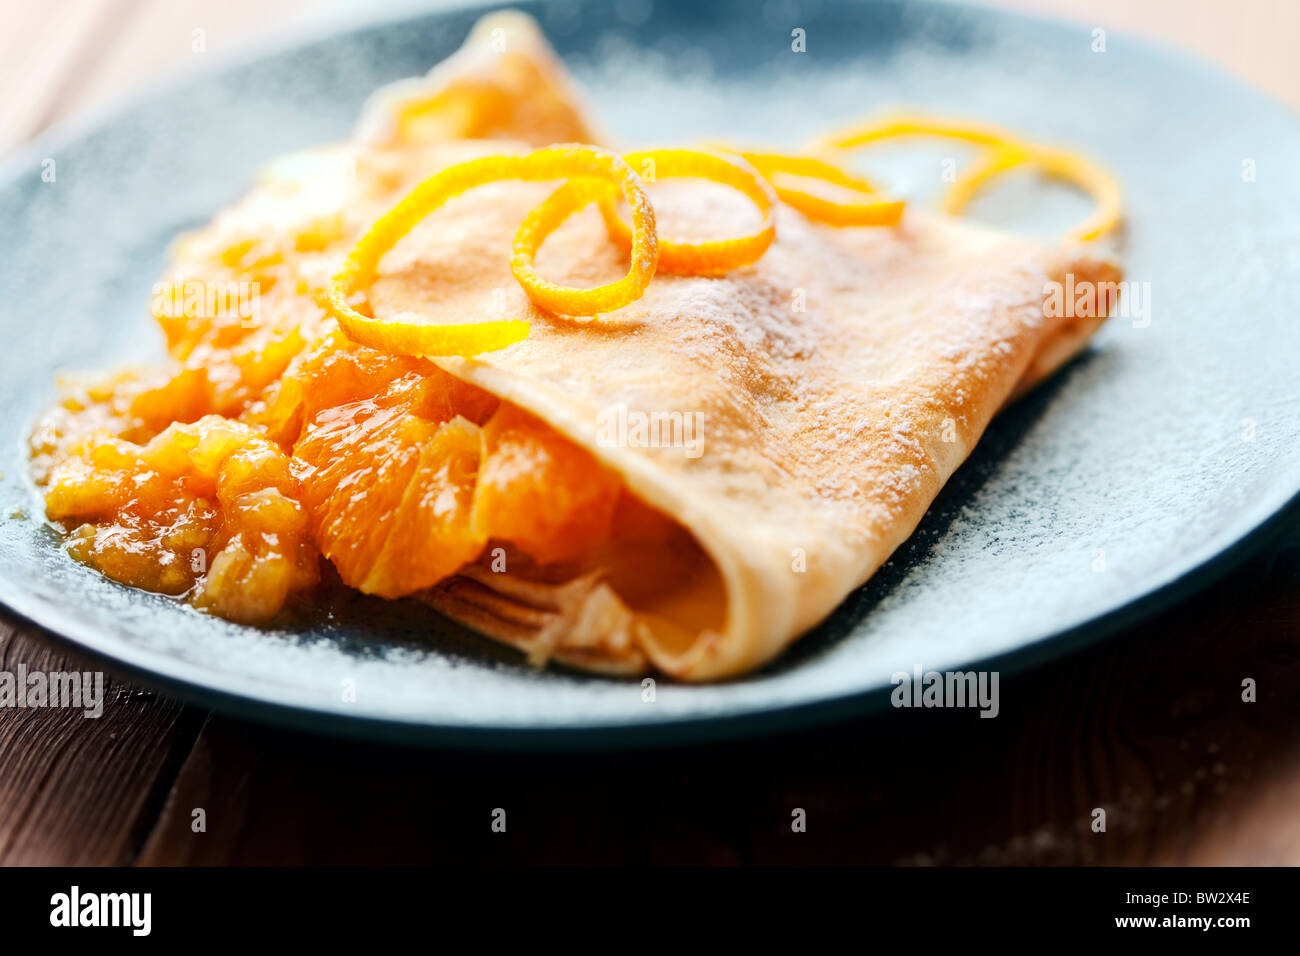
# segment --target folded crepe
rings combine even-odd
[[[434,358],[435,365],[590,455],[641,511],[671,525],[673,533],[596,538],[554,562],[495,539],[417,596],[458,621],[541,660],[623,675],[656,670],[690,682],[723,678],[758,668],[823,619],[906,539],[999,410],[1077,353],[1106,316],[1109,300],[1085,316],[1047,314],[1043,296],[1049,283],[1114,283],[1121,277],[1114,262],[1088,248],[1040,243],[910,207],[898,227],[839,228],[817,224],[786,205],[777,209],[777,240],[757,262],[718,277],[657,275],[642,298],[593,324],[553,315],[534,307],[511,274],[506,253],[519,223],[555,186],[501,181],[454,200],[418,226],[385,256],[365,298],[373,314],[451,324],[521,316],[532,324],[525,341],[471,358]],[[286,233],[302,283],[272,289],[270,306],[309,343],[334,332],[309,295],[367,225],[424,176],[470,157],[563,141],[597,139],[558,64],[531,22],[514,14],[484,19],[461,52],[424,78],[383,91],[373,99],[352,142],[277,164],[249,198],[178,248],[178,263],[206,261],[243,235]],[[666,180],[649,188],[661,232],[690,238],[751,231],[757,213],[741,198],[703,180]],[[548,240],[537,263],[546,278],[571,286],[590,287],[622,276],[628,263],[593,210],[570,220]]]

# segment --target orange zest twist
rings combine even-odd
[[[817,158],[773,153],[741,152],[741,156],[771,182],[779,198],[812,220],[835,226],[889,226],[899,223],[905,207],[905,201],[880,197],[877,186],[863,177],[854,175],[835,165]],[[838,202],[789,184],[791,178],[802,180],[817,180],[872,198],[864,202]]]
[[[767,250],[775,239],[774,212],[777,200],[770,184],[747,162],[740,158],[693,150],[666,149],[626,154],[623,158],[630,166],[644,171],[643,178],[652,181],[662,178],[702,178],[734,188],[752,201],[760,213],[760,224],[756,232],[735,238],[700,240],[671,239],[661,238],[659,244],[659,270],[665,273],[693,275],[716,275],[756,262]],[[633,233],[617,212],[606,188],[599,206],[611,237],[626,249],[631,243]],[[560,201],[555,194],[546,202]]]
[[[1068,151],[1041,146],[1010,143],[990,151],[982,160],[965,171],[950,188],[943,202],[944,211],[954,215],[960,214],[984,185],[998,174],[1028,163],[1059,179],[1073,183],[1092,195],[1097,207],[1087,218],[1066,233],[1066,240],[1082,242],[1096,239],[1116,229],[1122,220],[1122,195],[1118,184],[1108,175],[1092,163]]]
[[[883,119],[877,122],[852,126],[820,138],[812,146],[843,150],[852,149],[890,139],[914,136],[929,136],[964,141],[975,145],[996,146],[1012,141],[1014,137],[1006,131],[994,126],[947,119],[907,114]]]
[[[545,237],[582,206],[556,205],[540,216],[536,210],[527,217],[515,240],[510,268],[531,300],[546,310],[576,316],[589,316],[618,309],[641,297],[655,272],[659,257],[653,210],[634,171],[618,156],[592,146],[558,145],[521,155],[491,156],[452,166],[426,179],[383,216],[360,239],[330,281],[324,297],[325,304],[349,338],[363,345],[395,353],[426,356],[471,355],[503,348],[527,337],[530,323],[521,319],[441,325],[408,321],[403,315],[391,320],[373,318],[355,310],[348,300],[373,282],[380,259],[426,217],[452,198],[481,185],[502,180],[547,181],[572,177],[609,182],[619,189],[632,212],[629,271],[622,280],[588,290],[561,287],[537,277],[532,260]]]
[[[942,201],[944,210],[952,214],[961,213],[985,184],[1003,172],[1028,164],[1035,166],[1050,175],[1079,187],[1093,197],[1097,207],[1092,214],[1065,235],[1068,241],[1086,241],[1098,238],[1118,228],[1122,220],[1122,192],[1113,177],[1082,156],[1066,150],[1023,141],[1006,131],[993,126],[923,116],[903,115],[843,130],[815,141],[811,150],[847,150],[899,137],[928,136],[958,140],[987,148],[985,154],[954,183]]]

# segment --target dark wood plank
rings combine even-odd
[[[1300,546],[1290,546],[1251,563],[1199,598],[1116,640],[1065,661],[1002,682],[1002,715],[990,721],[968,712],[893,711],[833,728],[753,742],[667,752],[551,756],[403,751],[261,730],[218,718],[205,727],[140,858],[148,864],[407,863],[517,862],[572,863],[744,863],[865,862],[928,864],[1300,863],[1300,654]],[[1259,681],[1259,702],[1242,703],[1239,680],[1248,675]],[[491,813],[496,806],[507,810],[507,834],[491,833]],[[808,812],[807,833],[790,832],[794,808]],[[1092,810],[1107,810],[1106,833],[1091,831]],[[193,809],[207,812],[207,833],[192,832]]]
[[[201,713],[187,712],[176,702],[104,674],[102,717],[88,719],[81,710],[50,707],[0,707],[0,865],[121,864],[132,861],[153,822],[177,768],[195,738]],[[69,654],[33,634],[0,619],[0,671],[17,674],[20,662],[28,672],[97,671],[100,667]]]

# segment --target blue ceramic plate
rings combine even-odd
[[[646,703],[639,684],[529,668],[516,656],[410,603],[355,599],[294,630],[259,631],[203,616],[166,598],[124,589],[75,564],[62,551],[26,481],[22,437],[60,370],[102,368],[162,351],[145,305],[169,240],[241,194],[260,164],[279,153],[346,135],[366,95],[381,83],[422,72],[458,47],[481,8],[363,26],[208,73],[137,101],[81,130],[57,132],[8,162],[0,181],[0,316],[3,428],[0,492],[0,599],[16,612],[125,670],[223,710],[338,733],[488,746],[601,745],[769,730],[860,710],[885,702],[892,672],[990,663],[1012,669],[1101,637],[1188,592],[1276,528],[1300,489],[1300,324],[1294,316],[1300,261],[1300,128],[1287,110],[1211,66],[1158,45],[1109,34],[1101,52],[1092,29],[935,2],[523,3],[535,14],[611,129],[630,142],[679,142],[704,137],[796,145],[838,123],[898,104],[985,119],[1090,150],[1114,169],[1128,190],[1127,274],[1143,297],[1108,324],[1089,352],[997,421],[895,559],[816,630],[765,671],[719,686],[666,686]],[[1084,207],[1078,198],[1033,185],[1007,187],[972,212],[1019,229],[1058,229]],[[923,193],[942,156],[923,152],[895,162],[903,185]],[[806,53],[791,51],[794,29],[804,30]],[[55,160],[55,182],[42,181],[43,160]]]

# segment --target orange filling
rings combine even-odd
[[[667,518],[639,503],[591,455],[537,419],[423,360],[370,350],[334,331],[294,358],[284,373],[235,419],[213,413],[215,369],[184,368],[159,386],[126,377],[99,390],[71,394],[34,434],[33,443],[45,475],[47,515],[68,528],[71,554],[116,580],[144,589],[188,597],[200,608],[242,622],[267,621],[292,597],[318,583],[320,555],[330,561],[344,584],[385,598],[407,595],[436,585],[470,562],[500,557],[532,567],[575,569],[621,542],[633,543],[654,564],[657,548],[679,554],[688,535]]]

